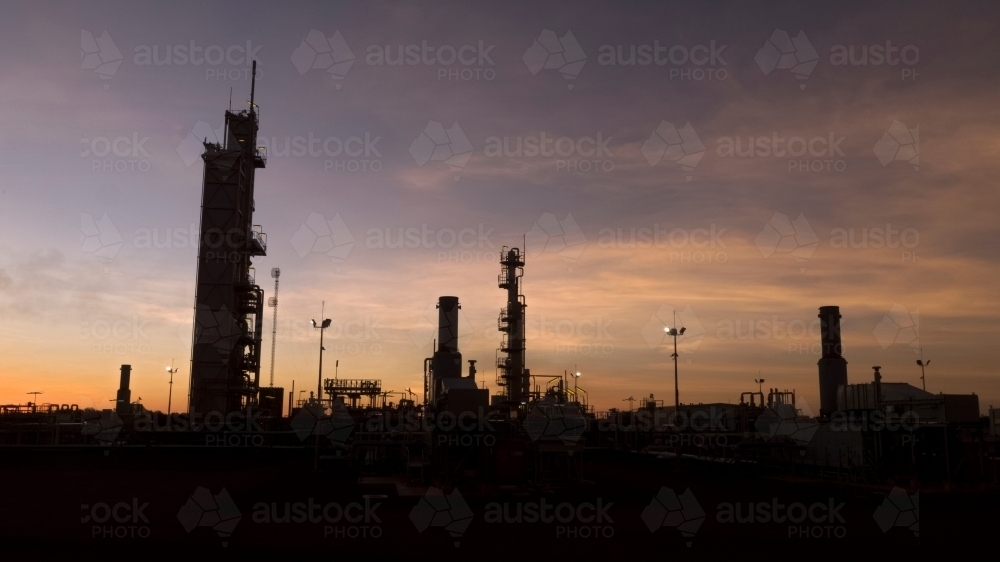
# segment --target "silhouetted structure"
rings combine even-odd
[[[500,263],[502,267],[498,280],[498,287],[507,291],[507,304],[498,317],[498,330],[503,333],[497,360],[497,384],[505,389],[503,396],[496,402],[513,417],[521,417],[526,413],[528,400],[530,396],[530,373],[525,367],[525,297],[520,291],[520,280],[523,275],[524,257],[518,248],[508,248],[504,246],[501,253]]]
[[[252,85],[249,109],[237,112],[226,111],[223,143],[205,143],[203,191],[191,375],[190,413],[200,413],[241,411],[256,400],[259,384],[263,311],[263,291],[255,282],[251,258],[266,255],[266,237],[253,223],[255,170],[266,166],[265,154],[256,147],[258,123]]]
[[[838,388],[847,384],[847,362],[842,356],[841,331],[840,322],[841,316],[839,306],[824,306],[819,308],[819,317],[821,321],[821,334],[822,356],[818,362],[819,376],[820,406],[820,416],[828,416],[837,410],[837,396]]]

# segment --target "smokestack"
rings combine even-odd
[[[452,296],[443,296],[439,297],[438,306],[439,311],[439,326],[438,339],[439,349],[445,350],[458,351],[458,312],[460,308],[458,297]]]
[[[819,316],[821,323],[822,358],[818,361],[820,400],[820,416],[828,416],[837,410],[837,396],[838,386],[847,385],[847,362],[842,356],[840,313],[839,306],[824,306],[819,308]]]
[[[441,296],[438,301],[439,319],[438,340],[437,347],[431,359],[432,380],[429,381],[429,404],[436,404],[439,398],[439,380],[444,379],[462,378],[462,357],[458,349],[458,313],[460,306],[458,297],[452,296]]]
[[[130,398],[130,377],[131,365],[121,365],[120,372],[120,385],[116,399],[116,411],[119,416],[125,415],[131,413]]]

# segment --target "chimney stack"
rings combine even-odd
[[[132,413],[130,401],[130,377],[131,365],[121,365],[120,372],[120,385],[116,399],[116,413],[121,416]]]
[[[847,385],[847,362],[842,356],[840,313],[839,306],[824,306],[819,308],[819,316],[821,323],[821,333],[822,355],[818,362],[820,401],[820,416],[828,416],[837,410],[837,398],[838,386]]]

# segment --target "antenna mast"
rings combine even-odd
[[[274,296],[269,299],[268,306],[274,308],[272,326],[272,340],[270,364],[270,376],[269,387],[273,387],[274,381],[275,354],[276,344],[277,323],[278,313],[278,292],[279,286],[280,268],[272,268],[271,274],[275,281],[274,290]]]

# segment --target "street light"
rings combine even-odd
[[[178,372],[181,368],[173,368],[173,360],[172,358],[171,366],[166,369],[170,376],[168,398],[168,417],[171,413],[172,397],[172,386],[173,382],[172,379],[174,374]]]
[[[578,379],[581,375],[580,371],[575,373],[574,382],[574,396],[575,400],[579,403],[578,390]]]
[[[678,375],[678,364],[677,341],[677,337],[683,335],[686,329],[685,327],[675,328],[665,327],[664,330],[668,335],[673,337],[674,343],[674,352],[672,356],[674,360],[675,374],[675,416],[679,409],[679,398]],[[676,313],[675,316],[675,324],[676,322]]]
[[[762,395],[762,385],[765,381],[765,379],[761,378],[759,379],[754,379],[754,382],[758,384],[759,386],[759,391]]]
[[[325,349],[323,346],[323,337],[324,331],[331,325],[332,319],[323,319],[319,325],[313,318],[311,322],[314,329],[319,329],[321,333],[319,359],[319,367],[317,393],[317,400],[321,402],[322,398],[322,368],[323,352]],[[322,301],[321,316],[321,319],[325,313],[325,301]]]
[[[927,360],[925,361],[920,358],[916,362],[921,368],[921,378],[923,386],[923,390],[926,391],[925,370],[924,372],[925,367],[929,365],[931,361]],[[921,350],[921,358],[922,356],[922,348]]]

